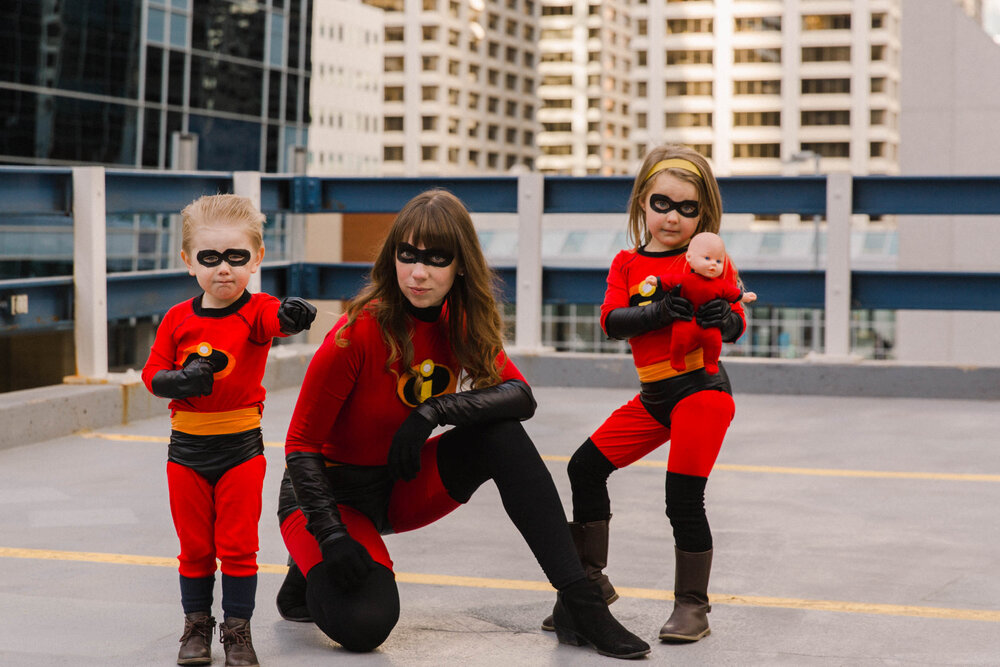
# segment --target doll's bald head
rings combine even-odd
[[[708,278],[713,278],[721,276],[725,267],[726,255],[725,244],[719,235],[709,232],[703,232],[694,235],[689,243],[686,258],[692,270],[696,273]]]

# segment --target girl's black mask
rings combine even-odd
[[[651,195],[649,203],[650,208],[659,213],[664,214],[672,210],[677,210],[680,215],[687,218],[693,218],[699,216],[699,202],[695,200],[685,200],[676,202],[664,195],[657,193]]]
[[[429,248],[421,250],[410,244],[405,242],[400,242],[397,247],[396,252],[396,258],[399,262],[410,264],[421,263],[427,266],[431,266],[441,268],[449,266],[454,260],[454,253],[449,250],[440,248]]]

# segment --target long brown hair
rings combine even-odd
[[[705,232],[719,233],[722,211],[721,196],[718,184],[708,162],[700,153],[686,146],[667,144],[653,149],[648,153],[637,173],[629,201],[628,216],[628,239],[635,249],[650,242],[650,235],[646,225],[644,204],[649,195],[655,176],[663,171],[667,171],[678,179],[691,183],[697,188],[701,212],[699,223],[694,234]],[[678,167],[668,167],[649,173],[660,161],[678,159],[686,160],[696,166],[701,173],[699,175]]]
[[[406,297],[399,288],[395,266],[396,248],[402,242],[449,250],[454,252],[457,272],[454,283],[446,296],[447,334],[453,353],[465,373],[464,382],[475,389],[498,384],[501,377],[495,361],[503,346],[502,323],[496,297],[497,279],[485,260],[471,218],[464,204],[454,195],[444,190],[434,189],[420,194],[409,201],[398,214],[374,262],[368,283],[347,306],[348,321],[336,335],[337,345],[349,344],[341,335],[366,309],[374,315],[389,353],[386,368],[398,359],[402,367],[413,374],[413,351]]]

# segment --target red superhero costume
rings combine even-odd
[[[680,320],[674,322],[671,329],[671,367],[678,371],[686,371],[685,356],[700,347],[702,350],[704,367],[708,373],[717,373],[722,341],[721,330],[713,327],[703,328],[695,320],[686,321]],[[665,290],[680,286],[679,295],[689,300],[696,311],[701,306],[714,298],[722,298],[731,303],[737,303],[742,295],[742,291],[734,282],[730,282],[723,277],[715,278],[706,277],[692,271],[685,274],[660,277],[660,284]]]
[[[216,569],[216,558],[221,559],[223,574],[241,578],[257,573],[258,527],[265,465],[259,424],[265,395],[261,382],[272,338],[282,335],[278,318],[279,300],[269,295],[244,293],[236,302],[223,309],[203,309],[200,296],[171,307],[162,320],[141,378],[153,394],[156,373],[184,368],[194,357],[207,358],[215,372],[210,395],[173,399],[169,404],[172,428],[167,467],[172,515],[181,545],[180,574],[187,578],[211,577]]]

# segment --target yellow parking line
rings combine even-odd
[[[976,621],[1000,623],[1000,610],[982,610],[867,603],[841,601],[730,595],[710,593],[712,604],[795,609],[816,611]],[[177,568],[177,560],[173,558],[107,553],[64,551],[0,547],[0,558],[67,561]],[[548,582],[537,581],[398,572],[395,577],[399,582],[412,584],[548,592],[554,591]],[[628,598],[667,601],[674,599],[672,593],[661,590],[615,586],[619,595]],[[284,574],[288,567],[278,564],[259,564],[259,570],[264,573]]]
[[[987,482],[1000,482],[1000,474],[905,472],[862,470],[809,468],[728,464],[715,464],[714,470],[771,474],[884,479],[931,480],[946,481]],[[117,441],[169,443],[169,438],[161,436],[151,436],[92,432],[80,433],[83,437]],[[666,461],[641,460],[631,464],[633,466],[666,469]],[[544,455],[541,459],[552,462],[569,462],[569,456]],[[284,442],[264,441],[264,447],[283,448]]]

